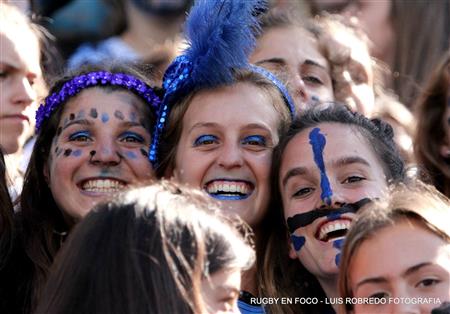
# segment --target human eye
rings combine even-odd
[[[195,139],[193,146],[196,147],[196,146],[209,145],[214,144],[218,142],[218,138],[216,136],[212,135],[201,135]]]
[[[374,293],[370,295],[369,296],[370,299],[374,299],[379,300],[387,299],[389,296],[390,295],[386,292],[377,292],[375,293]]]
[[[242,141],[242,144],[247,145],[263,146],[264,148],[266,145],[266,139],[264,136],[258,135],[251,135],[253,136],[249,136],[245,137]]]
[[[6,79],[10,73],[9,71],[5,70],[0,70],[0,80]]]
[[[323,85],[323,83],[321,79],[316,76],[312,75],[306,75],[302,77],[302,78],[304,82],[309,83],[315,85]]]
[[[426,278],[424,279],[419,281],[416,285],[416,287],[422,288],[426,288],[434,286],[441,282],[441,280],[434,278]]]
[[[69,141],[74,142],[86,142],[92,140],[90,133],[91,132],[85,131],[77,131],[79,132],[75,132],[69,135]]]
[[[360,182],[364,180],[366,180],[367,179],[361,176],[353,175],[351,176],[349,176],[344,179],[342,183],[353,183]]]
[[[293,193],[292,197],[297,198],[302,198],[307,196],[311,194],[314,190],[314,188],[309,187],[305,187],[297,190]]]
[[[121,142],[132,143],[144,143],[144,138],[140,135],[134,132],[125,132],[120,135],[120,140]]]

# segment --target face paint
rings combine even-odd
[[[131,112],[130,114],[130,118],[131,122],[136,122],[137,120],[137,116],[135,112]]]
[[[109,115],[106,113],[102,113],[101,117],[101,121],[104,123],[107,123],[109,120]]]
[[[82,152],[80,149],[78,149],[72,152],[72,156],[77,157],[81,156]]]
[[[122,120],[124,120],[124,116],[122,112],[118,110],[117,109],[114,113],[114,115],[117,119]]]
[[[93,107],[90,111],[90,115],[89,113],[90,117],[91,117],[95,119],[98,117],[98,114],[96,109],[94,108]]]
[[[128,151],[124,154],[129,158],[132,159],[136,159],[137,157],[136,153],[132,151]]]
[[[77,119],[84,119],[85,118],[85,114],[84,110],[81,110],[77,115]]]
[[[341,257],[341,253],[338,253],[335,258],[335,262],[336,266],[340,267],[339,266]]]
[[[145,157],[148,157],[148,152],[143,148],[140,149],[141,154]]]
[[[298,252],[304,245],[306,241],[305,237],[301,236],[297,236],[293,234],[291,236],[291,240],[295,250]]]
[[[62,131],[62,127],[58,127],[56,134],[58,137],[60,135]]]
[[[348,213],[355,213],[362,207],[372,200],[368,198],[364,198],[354,203],[345,204],[341,207],[337,209],[329,209],[317,208],[311,211],[304,213],[295,215],[287,218],[287,223],[290,233],[294,233],[298,228],[307,226],[312,223],[317,219],[326,216]]]
[[[315,162],[320,171],[321,179],[320,183],[322,192],[321,195],[321,199],[329,206],[331,205],[331,201],[332,191],[330,185],[329,180],[326,174],[324,162],[323,157],[323,151],[326,144],[326,139],[324,135],[320,133],[320,128],[314,128],[309,135],[310,143],[312,147]]]
[[[69,120],[74,120],[75,118],[75,114],[71,113],[69,116]]]
[[[66,149],[64,152],[64,156],[67,157],[70,155],[71,155],[72,151],[71,149]]]

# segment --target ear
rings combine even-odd
[[[289,254],[289,256],[290,258],[295,260],[298,259],[298,256],[296,251],[290,238],[288,238]]]

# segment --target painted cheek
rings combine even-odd
[[[326,143],[326,137],[320,133],[320,128],[315,128],[310,132],[309,137],[310,141],[309,142],[312,147],[313,154],[314,156],[314,160],[320,172],[321,180],[320,178],[321,191],[322,189],[321,197],[322,201],[326,203],[330,207],[331,203],[332,192],[329,180],[326,173],[325,166],[323,158],[323,153]]]
[[[291,240],[293,245],[296,252],[299,252],[304,245],[306,241],[306,238],[303,236],[297,236],[293,234],[291,234]]]
[[[114,112],[115,119],[116,118],[120,120],[124,120],[124,115],[121,111],[117,110]]]
[[[89,115],[91,118],[96,119],[98,117],[98,113],[96,109],[95,108],[91,108]]]
[[[345,239],[339,239],[333,242],[333,247],[337,249],[338,251],[337,255],[336,253],[335,262],[336,266],[340,267],[339,266],[341,257],[341,252],[344,245],[344,243]]]
[[[102,123],[107,123],[109,120],[110,119],[108,113],[102,113],[101,118]]]

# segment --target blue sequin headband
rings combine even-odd
[[[149,152],[149,159],[155,168],[157,165],[157,157],[160,138],[165,126],[173,102],[180,97],[194,90],[195,84],[190,80],[191,72],[193,68],[192,62],[184,55],[181,55],[176,58],[165,72],[163,83],[163,88],[166,90],[165,95],[157,114],[157,119],[153,134]],[[288,108],[292,119],[295,114],[295,106],[293,100],[284,84],[273,74],[269,71],[261,67],[249,64],[248,67],[251,71],[258,73],[272,82],[278,89],[283,97]]]
[[[55,109],[66,101],[86,88],[96,86],[105,86],[107,85],[124,87],[142,98],[156,111],[159,107],[161,102],[160,98],[154,93],[152,88],[142,81],[129,74],[119,73],[114,73],[103,71],[96,71],[77,76],[65,83],[59,91],[49,95],[41,105],[36,112],[36,132],[38,133],[44,121],[49,118]]]

